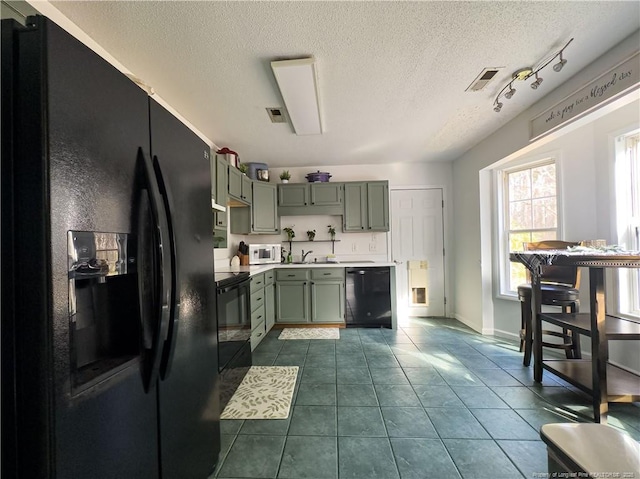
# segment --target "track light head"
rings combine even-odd
[[[499,113],[500,112],[503,105],[503,103],[499,102],[497,102],[494,108],[494,111]]]
[[[564,66],[567,62],[567,60],[561,59],[559,62],[553,65],[553,70],[556,72],[560,72],[563,68]]]
[[[530,85],[532,89],[536,89],[540,86],[543,81],[543,78],[538,76],[536,72],[535,77],[536,75],[536,80]]]
[[[516,92],[517,90],[510,86],[509,90],[504,94],[505,98],[510,99],[511,99]]]

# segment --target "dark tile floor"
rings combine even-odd
[[[590,414],[589,399],[560,379],[546,372],[542,385],[534,383],[531,368],[522,367],[522,357],[515,344],[479,335],[455,320],[435,319],[414,319],[397,330],[341,329],[339,340],[277,340],[280,331],[271,331],[253,354],[255,365],[297,365],[301,368],[288,420],[240,420],[222,421],[222,450],[215,478],[360,478],[364,479],[423,478],[532,478],[535,473],[546,472],[546,447],[539,437],[539,428],[543,423],[571,421],[570,417],[557,413],[555,406],[560,405],[583,414]],[[640,440],[640,410],[633,404],[611,404],[609,424]]]

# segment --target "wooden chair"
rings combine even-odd
[[[577,313],[579,309],[579,294],[580,272],[578,267],[544,266],[541,277],[541,305],[561,306],[563,313]],[[531,303],[531,282],[520,285],[517,289],[521,307],[520,351],[524,351],[524,357],[523,364],[529,367],[531,359],[533,338]],[[549,335],[562,338],[562,343],[553,343],[542,341],[542,346],[559,349],[564,349],[567,359],[581,359],[579,335],[566,328],[561,331],[542,330],[542,335]],[[571,246],[578,246],[581,242],[570,242],[555,240],[549,240],[540,242],[524,243],[524,250],[546,250],[565,249]]]

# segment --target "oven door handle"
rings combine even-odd
[[[249,280],[245,280],[240,283],[236,284],[223,288],[218,288],[217,290],[217,294],[219,295],[228,293],[232,291],[237,290],[241,288],[246,287]]]

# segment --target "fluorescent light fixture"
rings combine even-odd
[[[322,134],[322,125],[319,108],[319,100],[317,88],[317,75],[314,57],[270,62],[271,66],[294,130],[297,135],[303,135]]]

